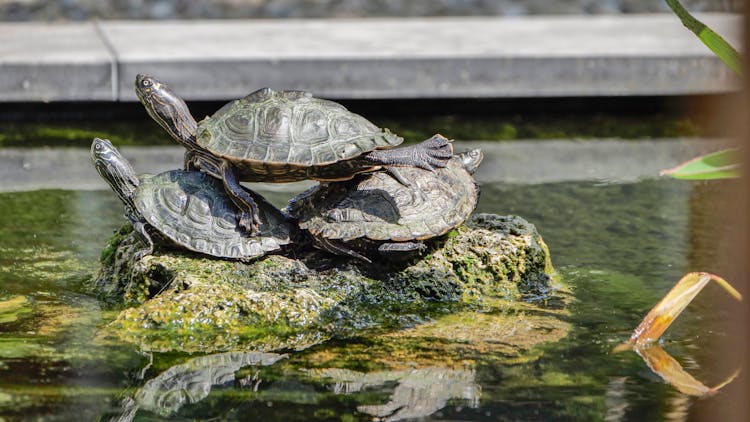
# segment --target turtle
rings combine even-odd
[[[479,189],[472,176],[484,156],[480,149],[473,149],[453,157],[446,167],[432,172],[417,168],[408,168],[400,170],[413,182],[407,187],[385,171],[361,175],[350,181],[319,184],[293,198],[285,209],[290,216],[297,219],[299,228],[312,235],[314,246],[339,255],[348,255],[369,262],[373,256],[396,258],[403,253],[408,256],[415,252],[422,252],[427,248],[423,241],[444,234],[463,223],[473,211],[478,201]]]
[[[172,170],[155,175],[145,174],[138,177],[130,164],[108,140],[95,138],[91,147],[91,159],[97,171],[116,193],[125,206],[125,217],[131,222],[135,234],[146,247],[135,252],[136,261],[153,252],[154,244],[152,234],[184,249],[219,258],[249,260],[280,250],[283,246],[291,243],[294,227],[282,213],[257,193],[251,193],[259,206],[261,226],[258,236],[249,236],[236,225],[236,208],[226,193],[220,181],[202,172],[181,170]]]
[[[279,183],[303,180],[336,181],[351,179],[355,174],[379,170],[383,166],[414,166],[430,170],[444,167],[453,154],[451,142],[441,135],[436,135],[418,144],[394,149],[404,139],[386,129],[381,129],[360,115],[351,112],[336,102],[318,98],[309,93],[301,91],[275,91],[269,88],[262,88],[240,99],[229,102],[212,115],[197,123],[190,113],[184,101],[165,84],[152,76],[140,74],[135,79],[135,92],[150,116],[176,140],[187,149],[184,161],[186,170],[200,169],[223,181],[226,190],[239,209],[238,221],[242,228],[253,234],[258,228],[257,209],[252,197],[243,190],[239,182],[266,182]],[[398,176],[398,170],[392,169],[402,183],[409,184],[408,179]]]

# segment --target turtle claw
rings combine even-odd
[[[437,134],[418,145],[416,161],[415,165],[426,170],[433,171],[437,168],[442,168],[446,167],[448,162],[453,155],[453,149],[451,141],[439,134]]]
[[[153,248],[154,247],[151,246],[144,248],[134,252],[133,257],[134,261],[137,262],[139,261],[146,256],[147,256],[153,253]]]
[[[146,250],[141,250],[133,254],[134,261],[139,261],[145,256],[146,256],[148,251]]]
[[[421,168],[430,171],[435,171],[435,167],[426,162],[422,162],[419,166]]]
[[[452,144],[448,144],[446,145],[440,146],[434,150],[430,150],[430,155],[437,158],[445,159],[449,159],[454,156],[453,151]]]
[[[237,215],[238,220],[238,224],[240,228],[251,236],[256,236],[260,234],[260,222],[258,216],[253,213],[249,212],[240,211]]]

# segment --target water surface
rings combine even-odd
[[[576,299],[570,306],[571,331],[562,340],[534,347],[534,359],[511,360],[502,345],[486,348],[481,356],[424,366],[406,364],[397,369],[380,367],[367,357],[385,353],[373,339],[363,338],[329,342],[282,358],[272,364],[260,365],[256,355],[224,355],[205,358],[176,354],[142,354],[131,345],[99,341],[97,331],[114,317],[114,312],[86,293],[85,283],[97,269],[99,252],[112,232],[123,224],[122,207],[110,191],[46,190],[0,193],[0,300],[7,305],[0,307],[0,416],[7,418],[158,420],[166,419],[275,420],[370,420],[374,417],[408,418],[425,417],[437,420],[641,420],[670,419],[727,409],[726,392],[701,400],[686,397],[659,379],[634,353],[610,354],[611,349],[626,338],[652,305],[687,271],[716,271],[731,279],[726,263],[730,258],[716,249],[728,229],[719,211],[726,183],[694,183],[664,179],[646,179],[628,183],[604,183],[586,180],[525,184],[484,182],[478,211],[520,215],[535,224],[551,249],[553,262],[563,280],[573,288]],[[718,354],[717,344],[729,337],[727,317],[737,307],[718,289],[708,288],[667,333],[662,344],[693,376],[712,386],[735,369],[736,364]],[[262,192],[281,205],[290,194]],[[326,359],[325,377],[309,368]],[[412,346],[427,354],[433,344],[417,344]],[[186,374],[178,386],[169,375]],[[501,165],[490,160],[482,166]]]

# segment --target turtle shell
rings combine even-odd
[[[290,243],[290,228],[283,214],[259,195],[253,194],[259,208],[261,223],[259,236],[248,237],[237,227],[236,208],[226,193],[220,181],[202,172],[175,170],[152,176],[142,176],[134,197],[135,206],[147,222],[161,234],[175,243],[190,250],[217,257],[239,259],[255,258],[280,249],[282,245]]]
[[[230,102],[213,115],[201,121],[196,132],[197,143],[213,154],[234,162],[261,163],[267,166],[287,166],[306,167],[326,165],[354,158],[373,150],[393,147],[404,141],[401,137],[379,128],[360,115],[354,114],[338,103],[313,97],[310,93],[299,91],[274,91],[265,87],[241,99]]]
[[[470,216],[476,206],[479,191],[471,174],[465,169],[461,160],[455,157],[449,161],[448,166],[432,172],[412,167],[397,168],[403,178],[410,181],[411,186],[404,186],[386,171],[364,175],[350,181],[318,185],[299,195],[291,201],[288,210],[294,217],[299,219],[299,227],[308,231],[314,236],[328,239],[347,241],[362,238],[378,241],[399,241],[422,240],[439,236],[460,225]]]

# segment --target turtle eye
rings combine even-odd
[[[151,80],[149,79],[143,79],[141,83],[141,85],[145,88],[151,87],[153,84]]]

